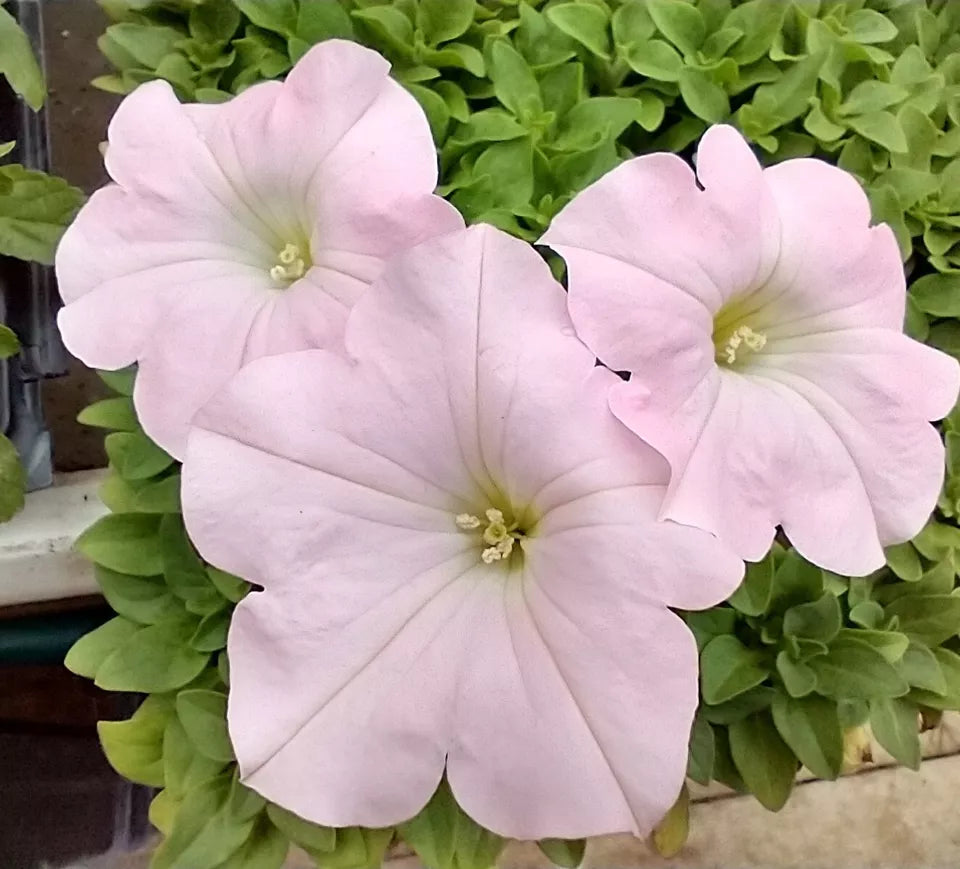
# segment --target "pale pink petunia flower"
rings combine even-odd
[[[283,82],[256,84],[224,105],[180,105],[167,82],[145,83],[123,101],[111,122],[105,164],[114,183],[94,193],[63,238],[56,256],[57,277],[65,304],[58,321],[67,347],[87,365],[108,370],[139,363],[134,399],[145,431],[179,459],[190,419],[216,389],[248,360],[273,353],[340,345],[347,312],[382,267],[384,259],[428,237],[464,226],[451,205],[432,194],[437,181],[437,157],[427,121],[415,99],[389,77],[389,64],[375,52],[350,42],[332,39],[309,50]]]
[[[412,817],[426,804],[444,774],[463,809],[491,831],[516,838],[575,837],[621,831],[648,832],[674,801],[684,779],[688,737],[697,701],[697,649],[689,630],[667,606],[695,609],[721,602],[737,585],[744,566],[712,535],[657,518],[668,472],[664,459],[633,436],[608,410],[606,396],[613,374],[594,365],[594,356],[573,334],[562,289],[531,247],[491,227],[479,226],[427,242],[395,260],[353,310],[345,338],[350,360],[320,349],[252,362],[197,416],[184,469],[184,511],[190,534],[206,559],[265,587],[237,606],[229,636],[231,675],[228,725],[245,783],[273,801],[321,825],[388,826]]]
[[[881,547],[911,538],[921,529],[935,504],[943,478],[944,448],[930,421],[943,417],[955,403],[960,382],[956,361],[903,335],[905,280],[894,235],[887,225],[870,226],[870,203],[853,176],[817,159],[793,159],[763,170],[746,143],[732,127],[718,126],[705,133],[696,158],[697,174],[677,155],[658,153],[629,160],[581,193],[558,215],[542,240],[563,256],[569,269],[569,310],[579,335],[606,365],[632,375],[610,390],[610,407],[625,424],[667,458],[673,471],[662,515],[715,532],[747,560],[759,560],[769,547],[779,524],[801,555],[824,568],[855,576],[868,573],[885,563]]]

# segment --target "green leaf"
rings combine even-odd
[[[651,39],[641,43],[635,43],[623,47],[622,51],[624,59],[633,70],[641,75],[660,81],[667,82],[678,81],[683,68],[683,60],[673,47],[660,39]]]
[[[669,859],[677,856],[681,851],[686,843],[689,834],[690,818],[689,806],[690,802],[689,792],[685,783],[677,800],[662,819],[653,829],[649,841],[655,851],[662,857]]]
[[[832,142],[840,138],[846,131],[845,127],[830,120],[823,111],[819,99],[812,98],[810,112],[806,115],[803,125],[805,130],[822,142]]]
[[[912,642],[905,653],[900,663],[900,672],[912,688],[916,688],[928,691],[941,696],[947,693],[947,685],[943,671],[937,658],[929,648],[916,642]]]
[[[748,0],[732,10],[724,20],[724,27],[733,27],[741,30],[745,34],[733,47],[728,56],[741,65],[752,64],[767,55],[775,37],[780,32],[784,17],[789,7],[781,0]]]
[[[169,619],[141,628],[125,640],[99,667],[96,674],[95,684],[104,690],[158,693],[174,690],[183,686],[198,676],[207,664],[210,655],[197,652],[187,644],[195,628],[195,623],[179,617]]]
[[[405,87],[417,100],[427,117],[434,141],[439,144],[445,140],[450,121],[450,114],[445,101],[441,96],[430,89],[416,84],[406,83]]]
[[[800,698],[810,694],[816,687],[817,682],[815,672],[805,663],[793,660],[786,651],[780,651],[776,659],[776,667],[787,691],[791,697]]]
[[[925,342],[929,334],[929,321],[926,315],[920,311],[912,298],[908,294],[906,301],[904,323],[904,331],[909,337],[921,342]],[[908,259],[912,248],[912,239],[904,222],[896,224],[890,224],[896,235],[902,258]]]
[[[886,563],[897,577],[908,582],[916,582],[923,576],[923,568],[914,547],[908,543],[903,543],[886,548],[885,551]]]
[[[465,124],[460,125],[447,144],[447,148],[458,152],[474,144],[482,142],[507,141],[526,136],[527,130],[503,109],[491,108],[474,113]]]
[[[169,791],[171,798],[179,801],[193,788],[218,776],[224,771],[226,764],[212,760],[196,750],[175,713],[169,719],[163,736],[163,763],[165,788]]]
[[[910,287],[910,295],[919,308],[923,311],[934,316],[953,317],[960,317],[960,273],[952,274],[933,274],[922,277],[915,281]]]
[[[233,767],[233,773],[230,790],[229,803],[231,815],[240,820],[245,820],[255,817],[266,809],[267,802],[265,798],[240,782],[240,775],[238,767]],[[226,717],[226,706],[224,701],[223,713]]]
[[[736,767],[746,786],[764,807],[772,811],[778,811],[786,802],[792,790],[797,769],[797,760],[776,729],[769,713],[763,711],[731,725],[729,729],[730,750]]]
[[[163,573],[172,592],[187,604],[191,611],[200,614],[206,614],[221,609],[222,599],[209,577],[205,565],[194,549],[187,535],[181,515],[169,514],[162,518],[159,528],[159,536],[163,562]]]
[[[960,632],[960,598],[949,595],[931,596],[920,596],[908,595],[894,601],[886,607],[887,616],[897,616],[899,620],[899,629],[911,639],[929,646],[936,646]]]
[[[54,251],[64,230],[74,217],[83,200],[83,193],[62,179],[25,168],[17,164],[0,165],[0,184],[7,187],[0,195],[0,253],[24,260],[52,264]]]
[[[296,34],[298,21],[298,15],[297,6],[294,0],[232,0],[242,13],[255,25],[288,37]]]
[[[170,835],[162,842],[152,858],[151,869],[185,869],[189,867],[219,867],[244,845],[254,828],[254,820],[241,821],[231,816],[228,803],[230,780],[227,776],[221,776],[196,786],[187,793],[176,815]]]
[[[318,869],[380,869],[386,849],[393,837],[393,829],[371,829],[351,827],[337,830],[335,849],[329,853],[310,853],[317,861]]]
[[[571,840],[551,838],[538,840],[537,845],[540,850],[554,866],[558,866],[562,869],[577,869],[583,861],[586,845],[586,839],[575,839]]]
[[[629,97],[592,97],[579,102],[565,116],[552,146],[562,150],[593,147],[600,141],[607,138],[618,139],[631,124],[639,122],[640,118],[645,116],[646,109],[643,101]]]
[[[206,569],[209,579],[221,595],[226,599],[237,604],[249,592],[250,584],[242,579],[212,566],[207,565]]]
[[[611,22],[613,38],[617,46],[624,46],[645,41],[654,36],[656,32],[656,26],[649,12],[644,0],[626,0],[613,14]]]
[[[191,647],[198,651],[205,652],[214,652],[226,648],[228,631],[232,616],[232,612],[228,607],[205,615],[190,640]]]
[[[536,71],[556,69],[576,54],[576,43],[556,26],[548,22],[547,18],[527,3],[521,3],[518,8],[519,12],[519,25],[514,33],[513,41],[515,46]]]
[[[479,217],[486,209],[503,208],[515,208],[528,205],[534,189],[533,158],[532,141],[527,137],[507,142],[500,142],[491,145],[480,155],[473,167],[474,178],[480,179],[486,176],[486,180],[480,187],[466,191],[459,191],[451,198],[454,204],[470,217]]]
[[[493,83],[496,96],[499,102],[522,120],[539,114],[544,110],[538,83],[532,71],[522,56],[506,40],[498,40],[490,47],[489,68],[489,77]]]
[[[138,631],[140,625],[121,617],[115,617],[78,639],[67,653],[64,662],[67,669],[76,674],[92,680],[102,663],[128,639]]]
[[[744,33],[739,27],[725,27],[710,33],[697,54],[698,59],[706,61],[712,65],[724,57],[733,45],[743,38]],[[737,64],[734,62],[734,70]]]
[[[11,357],[20,351],[21,347],[19,340],[13,330],[0,322],[0,359],[5,359]]]
[[[807,603],[819,599],[823,593],[823,574],[819,568],[804,559],[791,549],[784,555],[774,575],[770,610],[781,612],[794,605]]]
[[[708,610],[687,612],[682,615],[684,619],[697,641],[698,649],[702,651],[709,641],[718,636],[733,633],[737,622],[737,615],[735,611],[726,607],[715,607]]]
[[[414,30],[412,21],[401,10],[391,6],[378,6],[355,9],[351,14],[354,18],[360,21],[386,46],[392,48],[402,56],[412,56],[411,47],[414,43]]]
[[[915,770],[919,768],[921,760],[921,749],[919,737],[919,717],[917,708],[908,699],[886,699],[873,700],[870,705],[870,728],[875,739],[899,762]]]
[[[142,577],[122,574],[97,565],[95,571],[97,582],[108,603],[118,614],[142,625],[152,624],[183,611],[181,605],[172,595],[161,577]]]
[[[25,503],[26,474],[15,446],[8,438],[0,433],[0,522],[8,521],[22,509]]]
[[[834,779],[840,774],[843,760],[843,736],[839,721],[836,702],[821,697],[812,696],[801,699],[787,697],[780,695],[774,700],[771,710],[773,721],[780,735],[802,764],[819,778]]]
[[[726,725],[742,719],[756,712],[769,707],[776,693],[773,688],[763,685],[759,685],[737,695],[731,699],[717,705],[703,704],[700,708],[700,712],[709,723],[719,725]]]
[[[188,25],[190,35],[201,42],[212,43],[227,41],[235,34],[241,22],[241,13],[232,0],[207,0],[189,10]]]
[[[758,87],[751,105],[754,111],[759,111],[771,119],[761,127],[765,133],[791,121],[805,113],[809,106],[810,98],[814,96],[824,56],[815,53],[795,63],[781,76],[774,82]]]
[[[189,738],[198,751],[213,760],[226,763],[234,760],[233,748],[228,735],[226,722],[227,698],[225,694],[209,690],[196,689],[179,692],[176,699],[176,712]]]
[[[156,576],[163,572],[159,537],[160,517],[143,514],[112,514],[101,518],[79,536],[75,545],[78,550],[92,561],[117,572],[139,576]]]
[[[679,77],[680,93],[691,112],[695,115],[711,123],[718,123],[727,117],[730,112],[730,105],[725,91],[702,71],[689,67],[682,70]]]
[[[139,426],[132,400],[125,396],[119,396],[98,401],[86,407],[77,415],[77,421],[84,425],[114,430],[122,432],[132,432],[137,430]]]
[[[241,847],[215,869],[282,869],[288,853],[290,844],[288,839],[264,817],[254,819],[254,826],[248,838]],[[321,0],[321,2],[336,5],[326,0]]]
[[[352,22],[346,10],[338,3],[327,0],[299,0],[299,8],[296,27],[296,37],[311,45],[333,38],[353,39],[354,34]]]
[[[886,82],[871,79],[862,82],[854,87],[839,108],[840,113],[846,115],[859,115],[867,113],[878,112],[900,103],[909,96],[909,91],[902,87]]]
[[[150,513],[181,513],[180,492],[180,474],[174,474],[163,479],[143,485],[136,491],[135,502],[135,511]]]
[[[424,863],[432,869],[491,869],[505,843],[500,837],[481,828],[459,808],[447,783],[444,779],[431,799],[418,815],[398,827],[403,839],[413,848]]]
[[[916,690],[911,693],[909,699],[917,703],[931,708],[944,710],[953,709],[960,709],[960,655],[942,647],[931,650],[939,666],[947,688],[943,693],[924,690]]]
[[[141,24],[129,22],[123,22],[107,27],[105,37],[140,66],[154,71],[164,58],[175,50],[177,43],[186,36],[182,31],[169,27]]]
[[[842,616],[838,600],[832,592],[828,591],[812,603],[799,604],[788,609],[784,615],[783,630],[785,634],[829,643],[837,634],[841,628]]]
[[[140,431],[119,431],[107,435],[105,439],[105,448],[111,464],[121,476],[128,480],[143,480],[161,473],[173,464],[174,459]]]
[[[288,838],[294,843],[312,852],[332,852],[336,845],[336,830],[332,828],[319,826],[303,819],[293,813],[274,804],[268,804],[267,809],[267,815],[274,825]]]
[[[163,738],[165,729],[172,712],[172,706],[166,698],[152,696],[145,699],[130,719],[125,721],[99,721],[96,727],[104,753],[109,763],[120,775],[137,783],[153,787],[164,787],[163,762]]]
[[[702,16],[698,9],[683,0],[648,0],[647,7],[651,17],[661,33],[686,55],[693,55],[703,42],[706,36],[706,26]]]
[[[40,109],[46,96],[46,90],[42,72],[38,64],[29,40],[13,16],[4,9],[0,7],[0,74],[4,75],[14,91],[21,95],[34,112]]]
[[[909,639],[902,633],[892,630],[872,630],[844,628],[839,632],[839,639],[864,642],[870,645],[884,657],[890,664],[898,664],[909,645]]]
[[[885,621],[884,612],[882,606],[878,603],[874,601],[863,601],[853,606],[850,611],[849,615],[850,621],[862,627],[869,629],[880,629]]]
[[[921,201],[937,192],[937,177],[929,172],[908,168],[893,168],[884,172],[877,182],[887,184],[896,191],[898,199],[905,208],[911,208]]]
[[[886,696],[895,697],[906,693],[908,689],[906,682],[889,661],[872,646],[862,640],[838,636],[831,644],[828,654],[811,659],[809,664],[816,674],[818,682],[818,691],[822,694],[839,699],[869,699]]]
[[[610,18],[608,13],[599,6],[585,3],[570,2],[548,7],[546,13],[548,20],[564,33],[584,46],[595,55],[606,60],[610,58],[610,36],[609,32]]]
[[[136,373],[136,366],[131,366],[126,368],[113,371],[107,371],[99,370],[96,372],[99,378],[113,391],[121,395],[129,397],[133,395],[133,389]]]
[[[699,783],[705,785],[711,781],[715,764],[716,748],[716,742],[713,727],[705,718],[697,713],[692,727],[689,745],[689,752],[687,776]]]
[[[151,800],[148,811],[148,820],[163,836],[168,836],[172,829],[175,816],[179,808],[179,802],[173,796],[169,788],[164,788]]]
[[[466,32],[473,20],[476,9],[476,0],[420,0],[417,10],[417,25],[429,45],[450,41],[457,38]]]
[[[960,548],[960,528],[931,520],[911,542],[924,558],[940,562],[951,556],[954,551]]]
[[[728,727],[715,728],[716,752],[714,770],[714,779],[739,793],[747,793],[747,788],[735,766],[731,753]]]
[[[851,128],[864,137],[878,144],[890,152],[899,153],[906,153],[908,149],[908,143],[902,127],[896,116],[887,111],[876,111],[849,118],[847,122]]]
[[[770,673],[763,663],[763,655],[759,652],[746,648],[734,635],[723,635],[716,637],[706,644],[701,654],[701,689],[704,699],[708,704],[717,705],[738,695],[761,683]]]
[[[466,122],[470,116],[470,108],[467,102],[465,94],[462,88],[453,82],[447,81],[439,81],[432,84],[433,89],[442,96],[448,108],[451,118],[460,122]]]
[[[869,9],[861,9],[852,12],[847,16],[844,22],[850,36],[858,42],[866,44],[887,42],[896,38],[898,34],[897,27],[890,20],[880,13]]]

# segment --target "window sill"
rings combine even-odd
[[[0,525],[0,607],[83,596],[99,593],[90,563],[73,549],[74,540],[87,527],[107,512],[97,495],[97,489],[105,474],[104,470],[96,470],[57,475],[51,488],[29,493],[24,510],[7,523]]]

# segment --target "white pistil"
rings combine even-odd
[[[737,359],[738,352],[756,352],[762,349],[766,345],[767,339],[765,334],[756,332],[748,326],[742,325],[735,330],[728,339],[723,351],[727,364],[733,364]]]
[[[507,525],[502,511],[495,508],[490,508],[485,511],[485,522],[475,515],[467,513],[460,514],[455,517],[455,522],[458,528],[463,531],[473,531],[483,527],[482,536],[484,543],[488,544],[481,553],[481,559],[486,565],[508,558],[513,550],[515,540],[522,535],[517,530],[517,525]]]
[[[297,244],[288,243],[277,255],[278,262],[270,270],[270,278],[279,283],[289,283],[304,276],[306,269],[306,261],[302,258],[300,248]]]

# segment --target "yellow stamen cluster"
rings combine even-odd
[[[494,508],[490,508],[485,511],[485,522],[476,515],[465,513],[456,516],[456,526],[463,531],[473,531],[483,528],[482,535],[483,542],[488,545],[481,553],[481,560],[488,565],[508,558],[513,550],[515,541],[524,535],[517,530],[518,526],[514,523],[508,525],[501,510]]]
[[[749,352],[756,352],[763,349],[767,341],[766,335],[755,331],[748,326],[742,324],[729,336],[722,350],[722,357],[728,365],[735,363],[738,357],[738,353],[742,355]]]
[[[270,278],[279,283],[289,283],[302,277],[306,271],[306,262],[301,253],[300,246],[289,242],[277,255],[278,262],[270,270]]]

